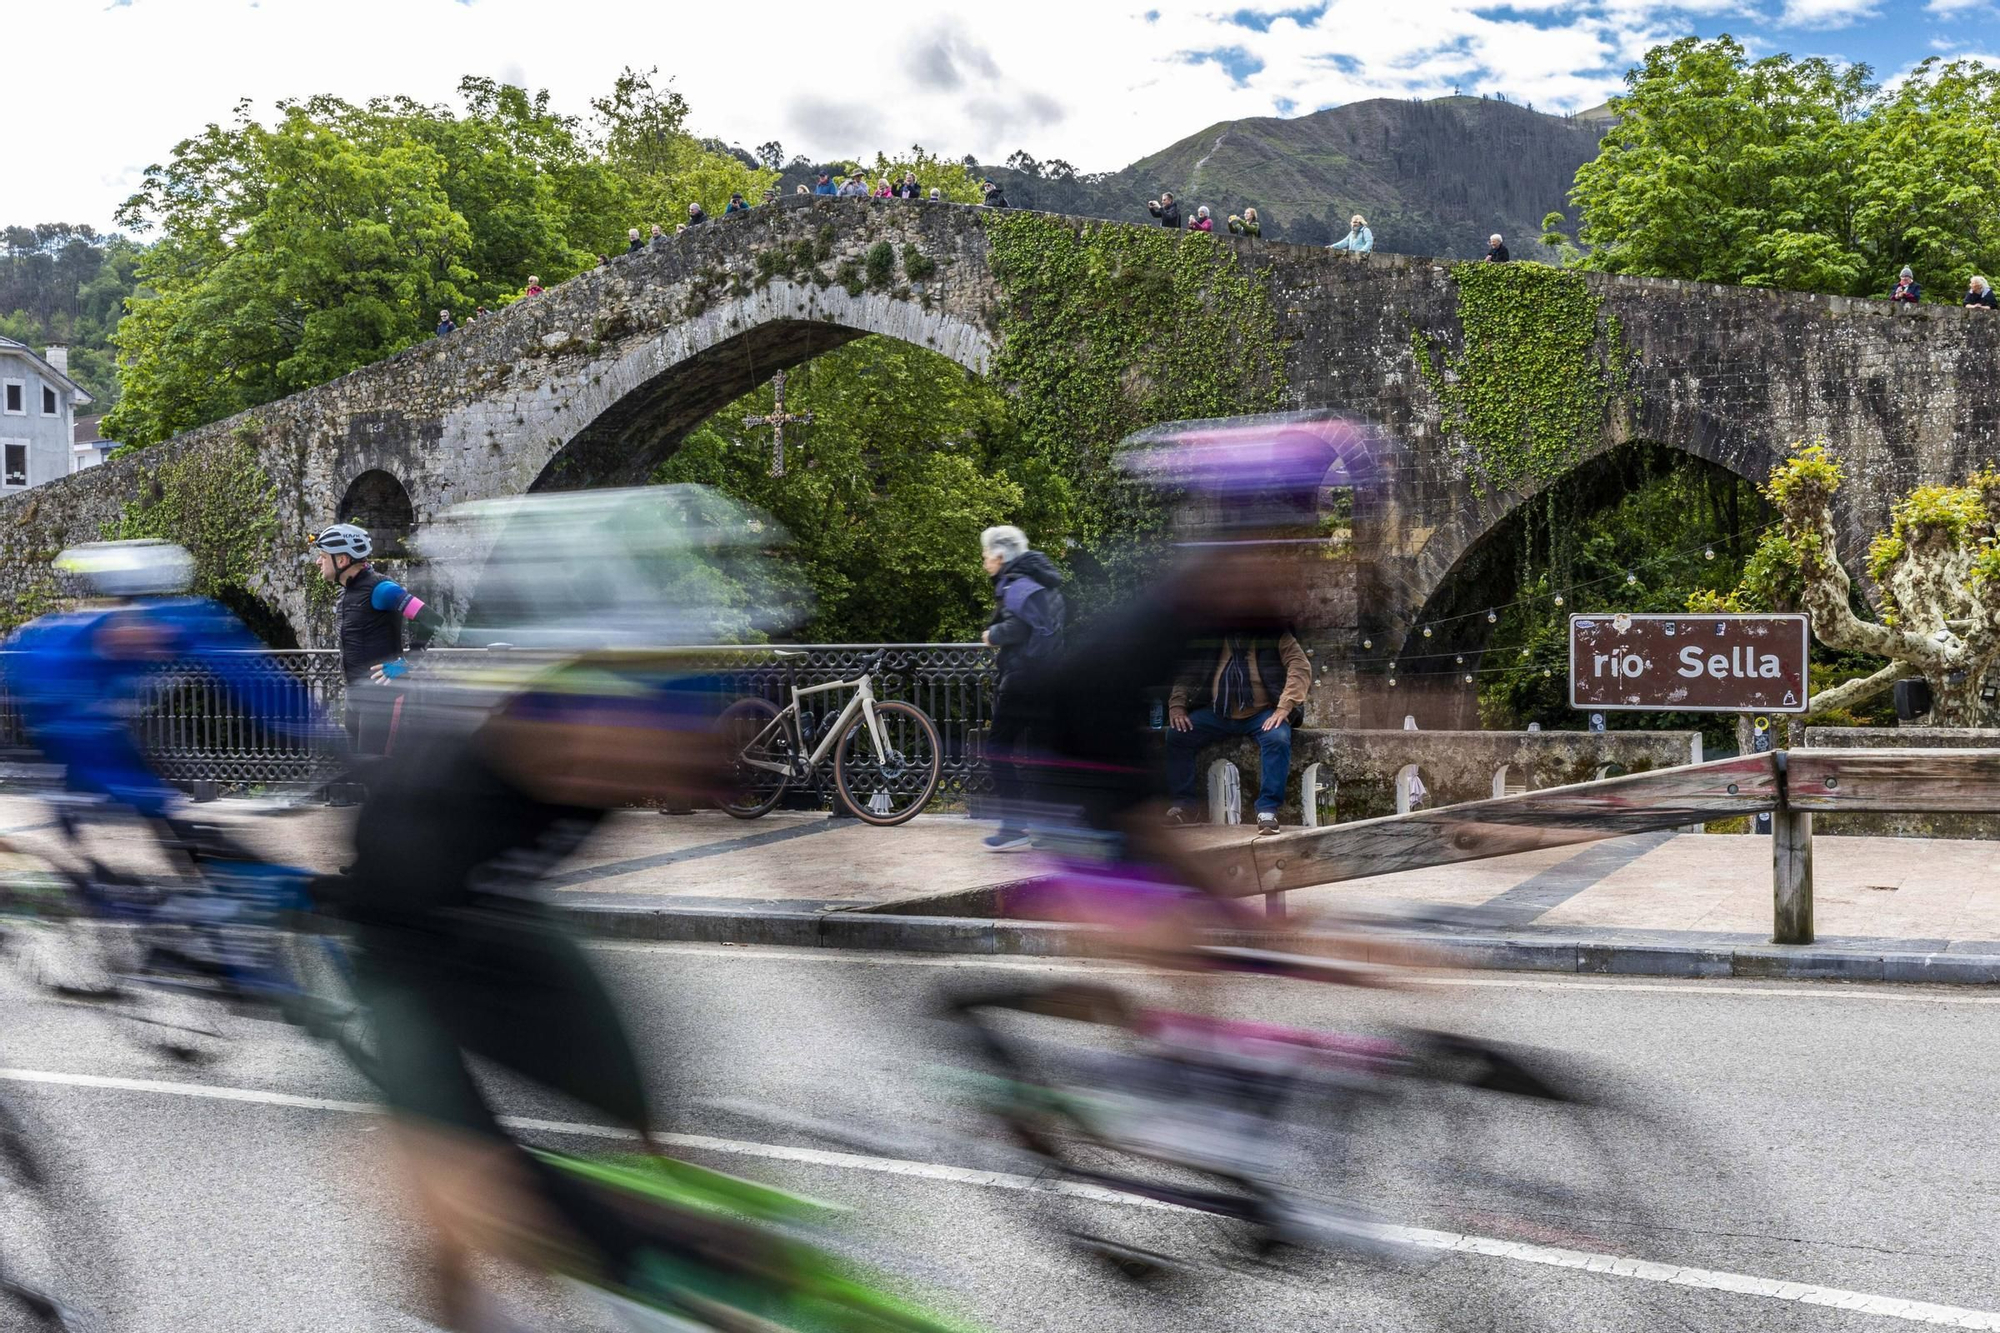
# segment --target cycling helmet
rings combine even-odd
[[[176,594],[186,591],[194,579],[194,560],[188,551],[175,543],[153,538],[89,543],[63,550],[54,561],[55,568],[82,581],[93,592],[102,596],[127,597]]]
[[[347,555],[357,560],[365,560],[372,554],[373,546],[372,540],[366,530],[356,525],[342,522],[331,525],[308,536],[308,549],[315,554]]]
[[[1384,444],[1364,426],[1321,410],[1168,423],[1134,434],[1121,443],[1117,464],[1128,479],[1169,499],[1174,510],[1173,527],[1182,539],[1236,541],[1310,539],[1319,529],[1321,493],[1329,485],[1369,486],[1378,481]]]

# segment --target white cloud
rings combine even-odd
[[[1991,0],[1927,0],[1926,11],[1934,15],[1945,17],[1953,17],[1977,10],[1990,8]]]
[[[1879,8],[1879,0],[1786,0],[1780,19],[1782,25],[1796,27],[1843,27],[1877,15]]]
[[[326,92],[354,99],[393,93],[447,102],[461,74],[487,74],[548,88],[557,107],[581,115],[624,65],[657,66],[690,101],[697,131],[749,147],[776,138],[788,152],[829,159],[922,143],[935,151],[999,160],[1017,147],[1089,170],[1114,169],[1222,120],[1309,110],[1366,98],[1495,93],[1548,110],[1582,109],[1621,89],[1623,71],[1649,47],[1766,0],[1400,0],[1328,0],[1322,15],[1306,0],[854,0],[762,0],[757,6],[635,3],[622,0],[354,0],[145,0],[41,0],[8,15],[15,49],[91,52],[89,62],[20,61],[10,70],[9,105],[44,118],[64,150],[9,178],[0,196],[0,222],[66,219],[104,225],[146,167],[247,96],[265,116],[276,99]],[[1785,0],[1787,15],[1823,25],[1850,21],[1876,0]],[[1245,3],[1272,15],[1262,32],[1228,17]]]

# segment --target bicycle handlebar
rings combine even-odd
[[[862,674],[867,675],[872,675],[880,671],[889,650],[885,647],[879,650],[862,668]]]

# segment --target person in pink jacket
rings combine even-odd
[[[1188,221],[1188,229],[1195,231],[1212,233],[1214,224],[1208,206],[1199,206],[1195,216]]]
[[[885,175],[880,179],[874,192],[874,198],[888,198],[893,197],[894,191],[891,180]]]

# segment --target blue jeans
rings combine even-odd
[[[1197,799],[1199,776],[1196,770],[1197,753],[1205,746],[1226,737],[1255,735],[1260,751],[1260,786],[1255,804],[1256,811],[1276,814],[1283,802],[1290,769],[1292,727],[1286,720],[1267,730],[1259,730],[1274,710],[1264,709],[1244,719],[1221,718],[1212,708],[1202,708],[1189,713],[1192,729],[1184,732],[1169,728],[1166,734],[1166,759],[1169,794],[1176,803]]]

